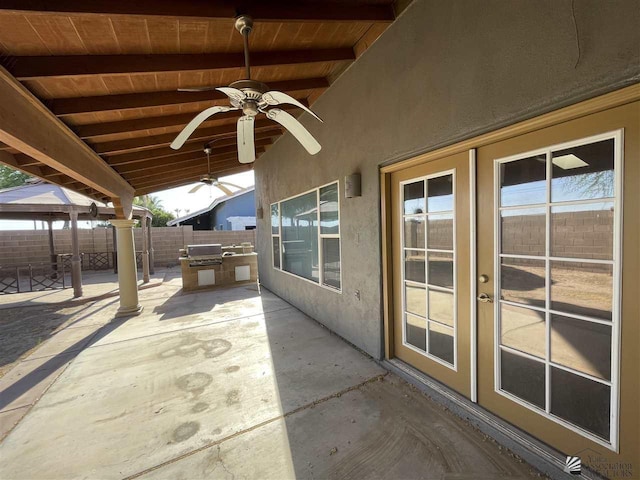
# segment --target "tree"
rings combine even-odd
[[[142,206],[150,210],[153,216],[152,221],[152,227],[163,227],[167,226],[167,222],[174,219],[174,215],[163,208],[161,200],[158,197],[150,195],[143,196],[134,198],[134,205]]]
[[[0,189],[8,188],[12,187],[19,186],[26,184],[28,180],[32,177],[17,170],[15,170],[7,166],[0,165]]]

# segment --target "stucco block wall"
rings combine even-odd
[[[265,286],[378,359],[383,352],[382,329],[379,166],[419,154],[640,81],[640,11],[636,0],[575,0],[573,13],[571,0],[499,0],[478,2],[461,0],[415,0],[386,32],[312,106],[325,122],[321,124],[305,114],[300,118],[322,145],[322,152],[310,157],[291,135],[285,135],[256,161],[256,205],[266,213],[257,223],[260,279]],[[272,269],[269,204],[338,179],[343,197],[345,175],[356,172],[362,174],[362,197],[341,200],[343,294],[334,293]]]
[[[160,267],[173,266],[178,264],[178,250],[188,244],[219,243],[226,245],[240,244],[245,241],[255,245],[255,230],[231,232],[198,231],[194,232],[191,226],[182,227],[152,227],[152,236],[155,259],[155,266]],[[43,230],[35,231],[0,231],[0,266],[4,266],[31,263],[49,262],[49,248],[48,231]],[[113,240],[111,228],[78,229],[80,253],[113,252]],[[54,243],[56,253],[71,253],[71,230],[54,230]],[[137,251],[142,251],[142,231],[139,227],[134,232],[134,239]]]

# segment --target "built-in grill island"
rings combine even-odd
[[[224,247],[220,244],[206,244],[202,245],[189,245],[180,250],[180,258],[183,286],[183,290],[190,291],[222,286],[227,286],[239,284],[253,283],[257,282],[257,253],[253,252],[253,246],[245,244],[239,247],[234,246]]]

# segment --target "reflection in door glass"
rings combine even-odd
[[[427,183],[428,199],[428,212],[434,212],[453,211],[453,175],[445,175],[443,176],[428,179]]]
[[[613,269],[612,265],[604,264],[594,264],[579,262],[563,262],[551,261],[551,309],[562,312],[581,315],[603,320],[612,320]]]
[[[405,326],[406,338],[406,342],[423,351],[426,351],[426,319],[414,315],[406,314],[406,322]]]
[[[454,342],[453,329],[445,327],[439,324],[433,322],[429,322],[429,353],[443,360],[448,363],[452,364],[454,356]]]
[[[608,438],[610,434],[610,402],[611,392],[609,386],[560,369],[551,367],[551,413],[567,420],[574,424],[603,438]]]
[[[620,222],[622,212],[616,209],[616,159],[622,154],[619,138],[611,135],[605,139],[549,149],[538,155],[499,162],[501,201],[496,213],[499,219],[496,262],[500,263],[498,316],[495,323],[500,332],[498,348],[499,357],[500,389],[605,440],[610,441],[612,369],[614,365],[616,323],[614,299],[619,298],[619,279],[615,238],[616,222]],[[535,203],[542,204],[532,208],[520,208]]]
[[[545,250],[546,212],[545,208],[530,208],[526,209],[510,209],[501,211],[501,245],[502,253],[507,254],[530,255],[540,256],[545,254]]]
[[[502,257],[500,273],[500,299],[512,302],[544,308],[546,295],[546,260],[514,258]]]
[[[544,154],[500,164],[501,185],[500,196],[500,204],[502,207],[509,206],[530,205],[535,204],[546,203],[546,156]]]
[[[404,244],[405,248],[414,248],[425,249],[425,221],[424,217],[407,217],[404,221]]]
[[[614,139],[609,139],[602,141],[578,146],[558,151],[552,152],[552,186],[551,190],[553,202],[610,198],[614,196]]]
[[[403,300],[404,320],[403,343],[407,346],[416,349],[440,363],[444,363],[449,366],[455,366],[455,327],[456,323],[455,298],[455,278],[454,185],[455,173],[447,173],[443,175],[412,180],[402,186],[402,203],[403,213],[401,223],[403,263]],[[425,198],[428,203],[428,211],[425,211]]]
[[[585,204],[555,206],[551,207],[551,256],[562,257],[607,260],[613,260],[614,206],[613,202],[600,202]]]
[[[403,202],[404,214],[420,214],[425,212],[425,204],[424,181],[413,182],[415,183],[404,184],[404,198]]]

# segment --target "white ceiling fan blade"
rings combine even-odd
[[[248,116],[244,116],[239,118],[237,125],[237,138],[238,156],[239,162],[244,164],[255,162],[254,128],[254,117]]]
[[[311,155],[315,155],[321,150],[321,146],[313,136],[308,131],[305,127],[292,116],[283,110],[277,109],[271,109],[265,113],[268,118],[277,122],[287,129],[302,145]]]
[[[218,182],[219,184],[223,184],[240,190],[244,187],[241,187],[235,184],[228,182]]]
[[[229,87],[219,87],[215,89],[223,93],[229,97],[229,99],[238,103],[243,101],[246,97],[246,94],[241,90],[235,88]]]
[[[214,184],[214,186],[218,188],[220,190],[226,195],[231,195],[233,192],[229,189],[219,183]]]
[[[177,150],[182,147],[182,146],[193,132],[206,120],[211,116],[218,113],[230,111],[236,109],[231,107],[221,106],[214,106],[204,110],[194,117],[178,135],[170,146],[172,149]]]
[[[321,122],[323,122],[323,120],[311,110],[294,98],[285,93],[277,91],[270,91],[262,94],[262,99],[270,105],[277,105],[285,103],[294,105],[304,110],[315,118]]]
[[[200,183],[194,187],[188,192],[189,194],[197,192],[197,191],[205,185],[204,183]]]

